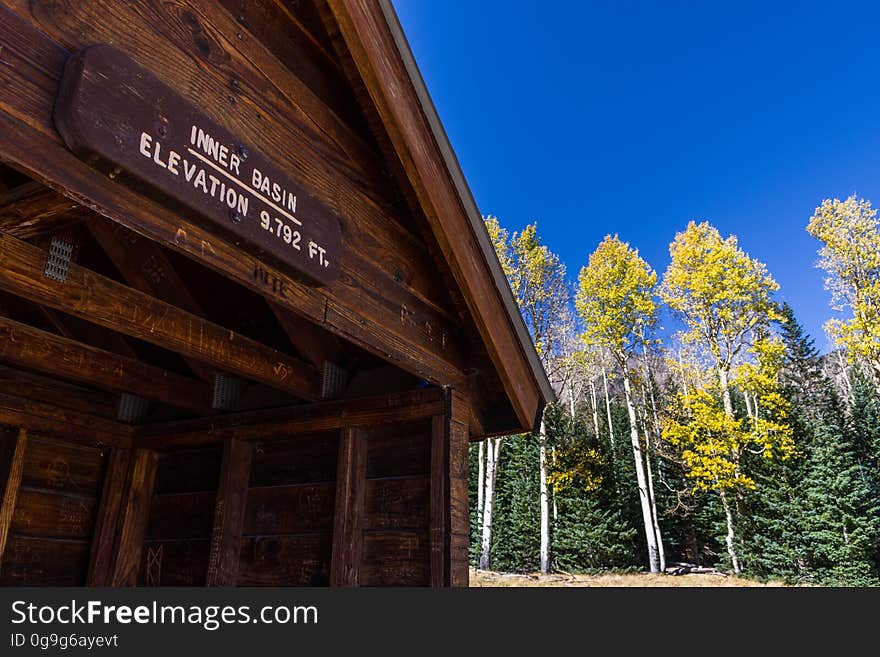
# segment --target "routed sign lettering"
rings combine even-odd
[[[115,169],[114,177],[134,183],[143,182],[208,219],[213,225],[235,236],[235,244],[245,242],[262,253],[271,255],[314,282],[326,284],[338,278],[341,258],[341,230],[336,216],[266,158],[243,143],[122,52],[105,45],[93,46],[71,57],[66,66],[54,115],[56,126],[70,150],[98,167]]]

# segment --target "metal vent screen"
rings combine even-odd
[[[119,404],[117,410],[117,417],[119,421],[131,424],[139,422],[144,419],[149,409],[150,401],[139,396],[127,393],[122,393],[119,400]]]
[[[67,280],[68,273],[73,251],[73,245],[56,238],[52,238],[44,270],[44,275],[48,278],[58,281],[63,282]]]
[[[234,409],[240,397],[245,386],[245,381],[238,377],[223,373],[217,373],[214,378],[213,400],[212,407],[217,410],[230,410]]]
[[[330,399],[338,397],[344,392],[347,381],[347,375],[344,369],[326,360],[324,363],[322,379],[322,398],[326,399]]]

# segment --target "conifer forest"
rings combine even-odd
[[[833,347],[823,353],[801,325],[766,265],[747,254],[735,235],[723,235],[708,222],[692,221],[670,239],[668,267],[658,273],[623,236],[610,235],[584,256],[582,269],[572,273],[542,241],[537,223],[509,232],[491,215],[484,220],[526,324],[556,392],[557,400],[545,409],[537,433],[490,438],[470,445],[471,561],[476,568],[515,572],[590,572],[608,570],[667,572],[684,564],[721,570],[754,579],[831,586],[880,585],[880,222],[869,201],[854,197],[824,200],[803,225],[816,242],[816,264],[824,274],[829,319],[824,328]]]

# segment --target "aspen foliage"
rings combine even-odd
[[[722,238],[719,232],[707,222],[697,224],[691,221],[683,232],[677,234],[669,249],[671,260],[660,289],[660,297],[685,323],[686,329],[681,335],[683,341],[691,343],[708,352],[716,366],[729,368],[748,343],[752,332],[766,326],[772,321],[782,318],[770,295],[780,287],[769,274],[764,264],[752,258],[740,248],[736,236]]]
[[[657,305],[654,297],[657,275],[635,250],[617,237],[606,236],[604,240],[590,256],[588,265],[581,270],[576,298],[576,308],[584,323],[583,340],[587,346],[605,348],[611,352],[621,367],[625,366],[627,356],[645,341],[645,328],[653,327],[656,322]]]
[[[843,201],[836,199],[826,199],[817,207],[808,224],[807,231],[822,243],[818,265],[826,271],[826,288],[831,292],[833,308],[838,311],[848,311],[852,316],[847,320],[835,318],[826,322],[826,330],[839,346],[843,347],[852,362],[861,360],[869,365],[876,376],[880,378],[880,223],[869,201],[858,199],[853,195]]]
[[[740,365],[733,383],[733,388],[752,399],[747,417],[732,416],[725,411],[718,382],[711,372],[704,372],[700,378],[703,383],[687,393],[679,392],[672,397],[662,431],[663,438],[679,451],[686,476],[692,483],[694,491],[736,491],[740,489],[755,489],[755,480],[741,468],[741,457],[747,451],[771,459],[787,459],[794,450],[793,430],[790,424],[790,405],[782,393],[779,380],[785,348],[776,337],[756,341],[750,350],[755,360]]]
[[[767,336],[757,340],[750,346],[749,351],[753,359],[740,365],[736,373],[734,384],[742,393],[746,400],[752,400],[747,405],[751,435],[751,441],[765,458],[788,458],[794,450],[793,431],[791,425],[791,404],[782,392],[781,377],[786,351],[785,345],[779,337]]]
[[[685,323],[685,329],[680,335],[682,342],[692,348],[691,357],[698,358],[701,354],[708,365],[700,376],[694,376],[695,363],[688,370],[681,364],[678,369],[697,381],[692,392],[685,390],[674,396],[663,431],[664,438],[681,450],[687,476],[701,489],[723,491],[754,487],[754,481],[742,472],[740,461],[744,450],[756,451],[768,458],[787,456],[793,448],[788,405],[782,394],[779,381],[785,346],[770,333],[770,324],[783,318],[771,295],[778,287],[763,263],[752,258],[740,248],[735,236],[724,238],[707,222],[690,222],[685,230],[677,235],[670,246],[671,262],[665,274],[660,295]],[[734,412],[732,397],[734,390],[742,395],[748,417],[740,418]]]

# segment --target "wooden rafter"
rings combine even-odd
[[[208,418],[144,425],[134,432],[135,443],[140,447],[156,449],[167,449],[218,443],[230,437],[245,440],[258,440],[289,437],[300,434],[339,429],[352,426],[364,426],[402,422],[430,417],[444,411],[443,391],[437,387],[392,394],[307,404],[295,407],[248,412]]]
[[[206,384],[121,356],[34,328],[0,316],[0,362],[119,392],[125,392],[178,407],[206,413],[211,411],[212,391]]]
[[[204,312],[191,294],[158,244],[101,217],[94,217],[87,225],[92,235],[125,279],[133,288],[161,299],[181,309],[199,316],[204,316]],[[192,358],[185,358],[187,364],[196,375],[207,381],[212,381],[214,370],[201,362]]]
[[[62,434],[68,441],[92,445],[126,446],[130,444],[131,428],[113,420],[62,407],[56,404],[0,392],[0,425],[21,426],[27,427],[33,431],[51,434]]]
[[[76,203],[35,182],[29,182],[0,194],[0,229],[22,239],[27,239],[42,235],[82,220],[87,215],[87,210]]]
[[[0,288],[38,303],[52,307],[186,356],[203,361],[223,370],[258,381],[305,399],[316,399],[320,397],[318,373],[313,366],[293,359],[267,346],[233,332],[162,301],[74,264],[70,265],[66,281],[58,282],[43,275],[46,252],[8,235],[0,234]]]
[[[269,305],[279,323],[302,358],[306,359],[317,368],[322,368],[327,361],[338,365],[342,354],[342,346],[338,338],[276,303],[269,302]]]

